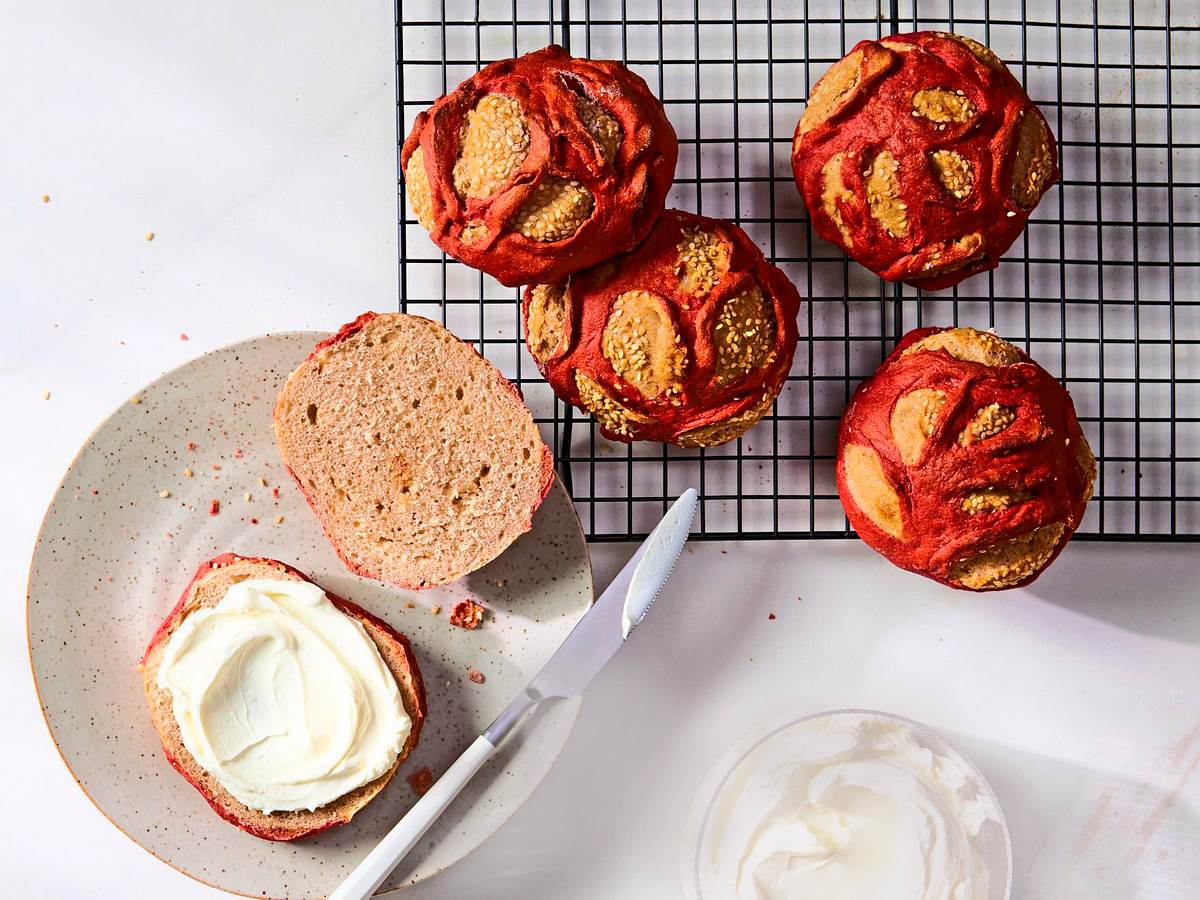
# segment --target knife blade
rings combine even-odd
[[[669,577],[687,539],[698,504],[697,492],[690,488],[681,495],[605,591],[595,601],[532,681],[402,818],[331,895],[328,900],[364,900],[370,896],[497,749],[498,745],[530,709],[545,699],[578,696],[620,648],[632,630],[640,623]]]

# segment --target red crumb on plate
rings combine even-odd
[[[218,515],[220,508],[220,503],[218,499],[214,499],[210,501],[209,510],[209,515],[214,516]]]
[[[241,448],[234,448],[233,454],[233,458],[238,459],[242,458],[244,454]]]
[[[470,598],[466,598],[456,604],[450,616],[450,624],[468,630],[478,629],[482,622],[486,609]]]
[[[258,519],[253,517],[249,519],[250,524],[255,525],[259,524],[258,523]]]
[[[188,341],[189,339],[188,335],[185,333],[180,333],[179,338],[182,341]]]
[[[772,613],[769,614],[768,619],[772,621],[776,619],[776,614],[772,612]]]
[[[193,451],[197,448],[195,442],[190,441],[186,444],[185,449],[189,451]]]
[[[426,766],[417,770],[408,776],[407,780],[413,792],[419,796],[422,796],[428,792],[434,783],[433,774],[430,768]]]
[[[470,680],[477,684],[481,684],[485,682],[485,676],[480,670],[473,668],[469,668],[467,673]]]
[[[280,495],[280,490],[278,486],[273,487],[271,492],[274,499],[279,499]]]

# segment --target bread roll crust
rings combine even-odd
[[[986,47],[961,36],[929,31],[861,41],[814,86],[793,140],[792,166],[796,184],[807,205],[815,232],[888,281],[902,281],[927,290],[939,290],[994,266],[1022,231],[1033,208],[1058,177],[1056,142],[1045,119],[1009,70]]]
[[[401,150],[401,166],[413,212],[441,250],[511,286],[551,282],[632,247],[646,235],[661,211],[673,178],[678,153],[677,138],[661,104],[641,78],[619,62],[573,58],[562,48],[552,45],[538,51],[490,64],[419,114]]]
[[[859,386],[841,420],[836,471],[839,493],[850,523],[865,542],[896,565],[959,589],[992,590],[1022,586],[1034,580],[1058,555],[1082,520],[1095,477],[1095,462],[1066,389],[1022,350],[988,333],[968,329],[923,328],[908,333],[874,374]]]
[[[560,398],[595,415],[604,436],[617,441],[655,440],[687,447],[711,446],[737,438],[769,411],[789,372],[797,340],[796,316],[801,302],[797,290],[781,270],[767,262],[754,242],[735,224],[676,210],[666,211],[651,235],[634,250],[571,277],[559,285],[528,287],[523,300],[526,341],[543,375]],[[534,315],[552,300],[563,307],[556,316]]]

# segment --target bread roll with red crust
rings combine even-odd
[[[863,541],[898,566],[954,587],[980,591],[1017,587],[1030,583],[1053,561],[1079,525],[1091,494],[1097,466],[1066,389],[1024,352],[992,334],[969,328],[923,328],[908,333],[875,373],[859,386],[841,420],[836,471],[839,492],[848,518]]]
[[[419,115],[402,149],[401,164],[409,200],[417,219],[441,250],[511,286],[555,281],[635,245],[646,235],[660,212],[673,179],[678,150],[676,135],[661,104],[640,77],[618,62],[572,58],[562,47],[554,46],[487,66]]]
[[[880,276],[928,290],[945,288],[993,267],[1022,231],[1030,212],[1058,177],[1056,143],[1046,121],[1011,72],[989,49],[969,38],[938,32],[916,32],[860,42],[816,83],[795,133],[792,158],[794,176],[816,233]]]
[[[393,767],[380,777],[315,810],[281,811],[267,814],[243,805],[198,763],[184,745],[173,712],[170,692],[157,687],[158,671],[167,642],[186,617],[198,610],[217,605],[233,583],[249,579],[265,579],[311,581],[303,573],[275,559],[243,557],[226,552],[202,564],[174,607],[153,635],[138,666],[153,723],[169,763],[200,793],[219,816],[249,833],[266,840],[289,841],[316,834],[347,822],[385,787],[402,763],[416,746],[427,710],[425,690],[421,674],[407,638],[376,617],[352,603],[326,591],[326,596],[340,611],[360,621],[397,682],[406,713],[412,721],[412,729]]]
[[[735,224],[669,209],[648,238],[635,249],[558,284],[533,286],[524,293],[523,308],[527,347],[558,397],[595,415],[604,436],[618,441],[655,440],[687,447],[712,446],[738,438],[768,411],[786,380],[796,346],[799,294],[783,272],[767,262],[754,242]]]

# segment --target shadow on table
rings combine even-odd
[[[1111,900],[1194,897],[1200,895],[1200,856],[1194,852],[1200,837],[1200,819],[1195,786],[1184,795],[1200,761],[1200,732],[1197,728],[1155,762],[1156,784],[1132,780],[1120,773],[1101,771],[1074,762],[952,732],[943,734],[985,773],[1004,811],[1012,838],[1014,865],[1013,897],[1025,900]]]
[[[1129,631],[1200,646],[1200,548],[1184,544],[1098,544],[1074,542],[1064,550],[1063,555],[1035,582],[1025,590],[1033,596],[1088,617],[1101,620]]]

